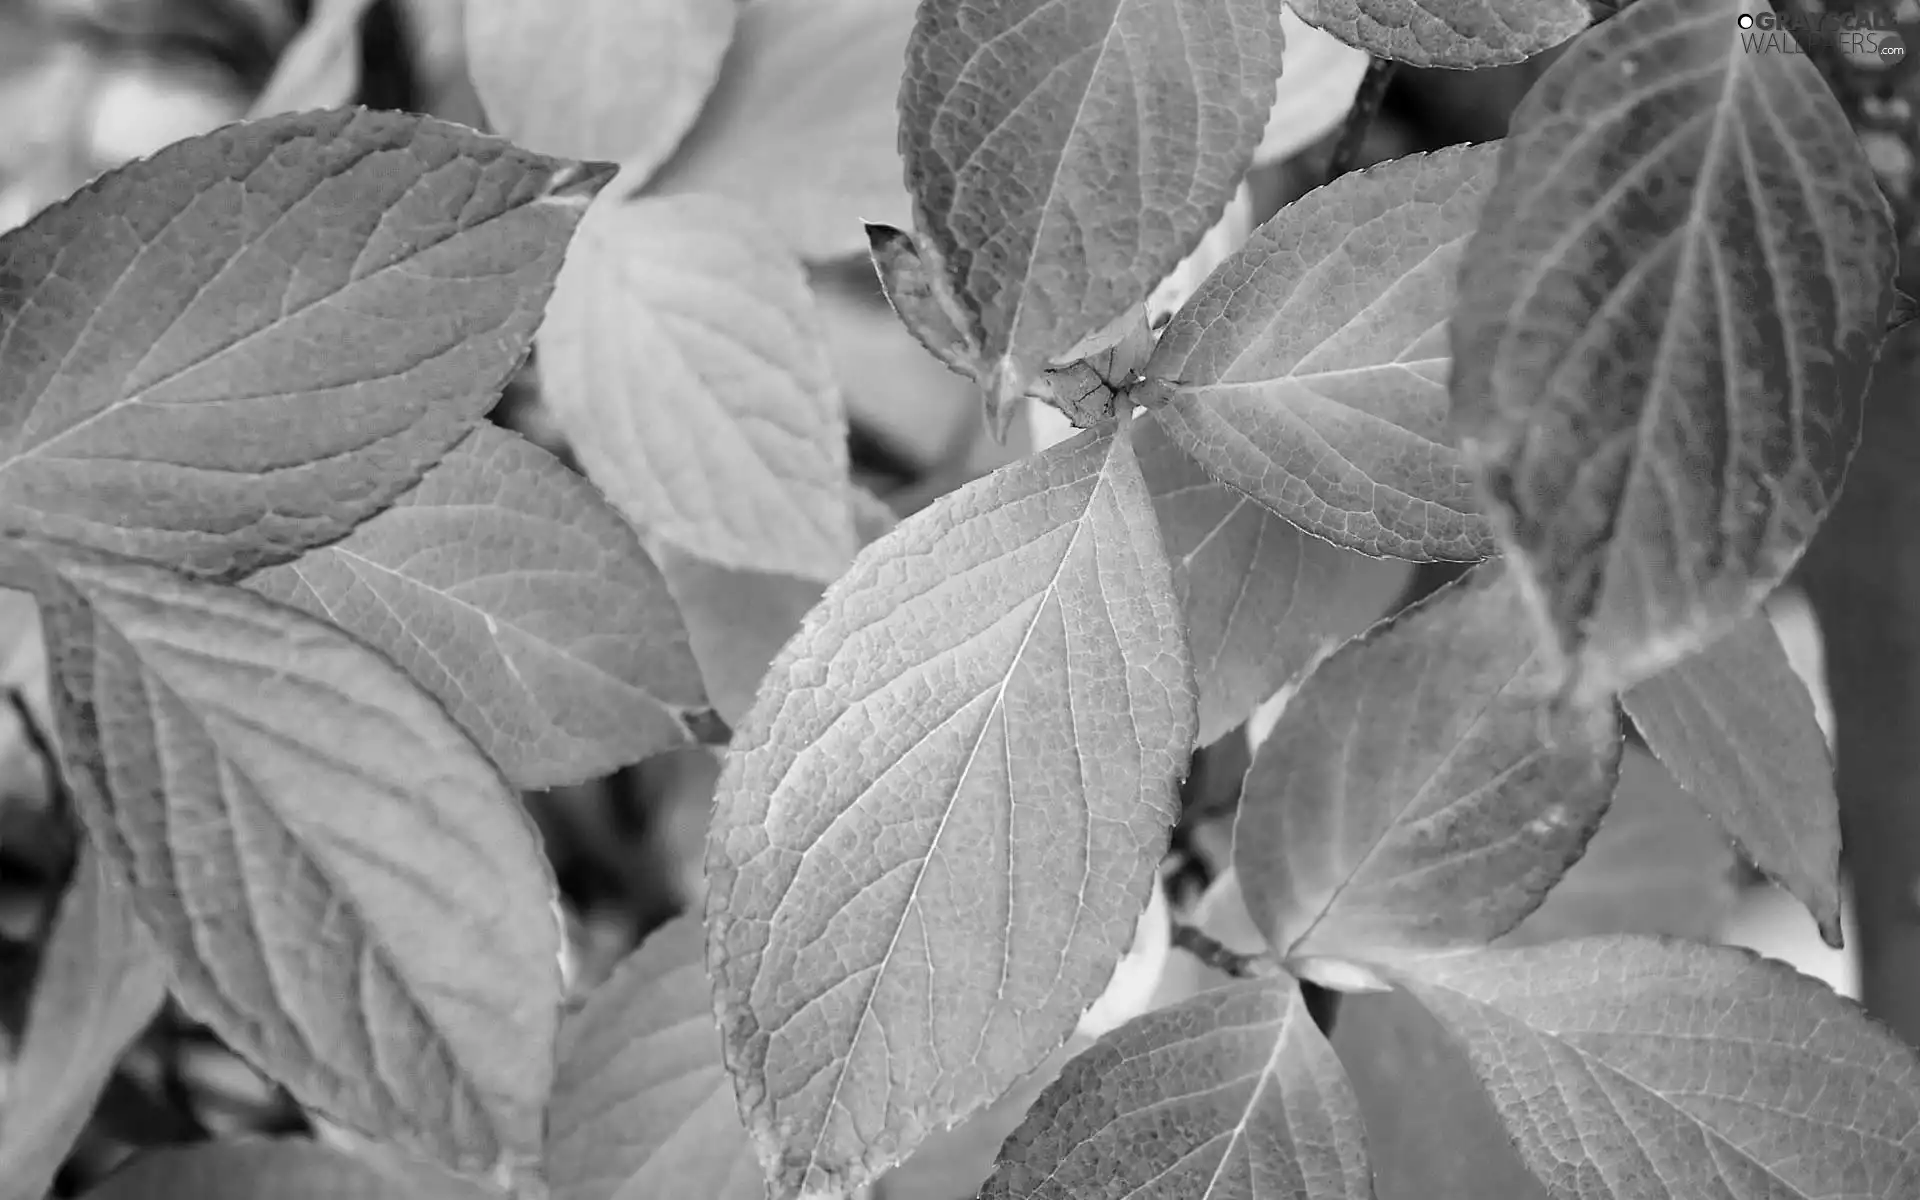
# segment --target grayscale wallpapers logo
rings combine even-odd
[[[1906,43],[1890,12],[1854,12],[1807,14],[1783,14],[1765,11],[1757,14],[1741,14],[1737,19],[1743,49],[1749,53],[1806,54],[1806,46],[1817,41],[1831,45],[1840,54],[1884,67],[1900,63],[1906,54]]]

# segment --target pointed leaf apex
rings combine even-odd
[[[562,161],[554,171],[543,191],[543,201],[584,210],[619,172],[617,164],[593,161]]]
[[[998,444],[1005,445],[1013,425],[1025,408],[1026,395],[1016,391],[1010,395],[1003,393],[990,393],[986,398],[984,410],[987,429]]]

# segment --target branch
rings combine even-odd
[[[1197,927],[1183,923],[1175,923],[1172,928],[1171,945],[1193,955],[1206,965],[1237,979],[1274,977],[1283,974],[1281,967],[1266,954],[1244,954],[1232,950]]]
[[[1370,60],[1357,92],[1354,102],[1345,119],[1338,139],[1330,155],[1324,182],[1331,182],[1359,166],[1364,152],[1366,139],[1395,74],[1397,63],[1394,59],[1375,57]]]

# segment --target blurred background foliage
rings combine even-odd
[[[16,225],[107,169],[247,115],[351,104],[425,112],[477,126],[486,122],[461,62],[460,0],[0,0],[0,230]],[[1821,946],[1806,915],[1752,877],[1652,758],[1634,750],[1614,809],[1586,858],[1516,939],[1626,930],[1724,938],[1761,948],[1851,991],[1850,960]],[[712,750],[695,746],[588,784],[528,795],[570,909],[578,986],[590,986],[651,929],[699,901],[701,845],[719,763]],[[971,388],[930,359],[891,317],[864,258],[816,267],[814,279],[851,414],[854,478],[903,515],[1027,450],[1023,425],[1004,448],[987,438]],[[73,869],[77,830],[51,764],[41,649],[32,602],[0,591],[0,947],[0,1088],[3,1092],[54,906]],[[337,1133],[324,1129],[191,1021],[169,1010],[125,1060],[59,1184],[59,1195],[78,1194],[138,1148],[243,1133]],[[1512,108],[1552,55],[1517,67],[1476,73],[1399,69],[1363,147],[1363,162],[1502,136]],[[1165,882],[1173,919],[1201,922],[1231,944],[1254,936],[1223,866],[1248,739],[1231,735],[1199,755]],[[1026,1105],[1079,1040],[997,1107],[933,1141],[881,1187],[888,1200],[938,1200],[969,1195]],[[763,665],[792,631],[818,590],[741,581],[748,658]],[[1255,223],[1323,179],[1337,132],[1249,179]],[[1382,1071],[1415,1070],[1418,1042],[1391,1010],[1359,1006],[1346,1039],[1371,1037]],[[540,406],[534,361],[495,411],[495,419],[566,456]],[[1819,645],[1803,604],[1786,595],[1776,612],[1791,652],[1820,697]],[[1215,982],[1194,960],[1163,956],[1150,981],[1155,1002],[1172,1001]],[[1380,596],[1380,614],[1445,582],[1446,568],[1416,571],[1406,589]],[[1448,1129],[1398,1126],[1389,1131],[1427,1164]],[[1387,1164],[1380,1183],[1382,1197],[1438,1195]]]

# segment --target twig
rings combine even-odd
[[[20,724],[29,747],[44,763],[50,778],[51,787],[57,788],[61,786],[59,771],[59,757],[50,739],[40,725],[23,692],[17,685],[8,685],[5,690],[6,700]]]
[[[1171,944],[1193,955],[1205,964],[1234,978],[1247,979],[1273,977],[1282,974],[1280,966],[1265,954],[1243,954],[1232,950],[1197,927],[1183,923],[1174,923],[1171,934]]]
[[[1394,59],[1374,57],[1370,61],[1329,158],[1324,182],[1331,182],[1359,166],[1373,121],[1381,106],[1398,64]]]

